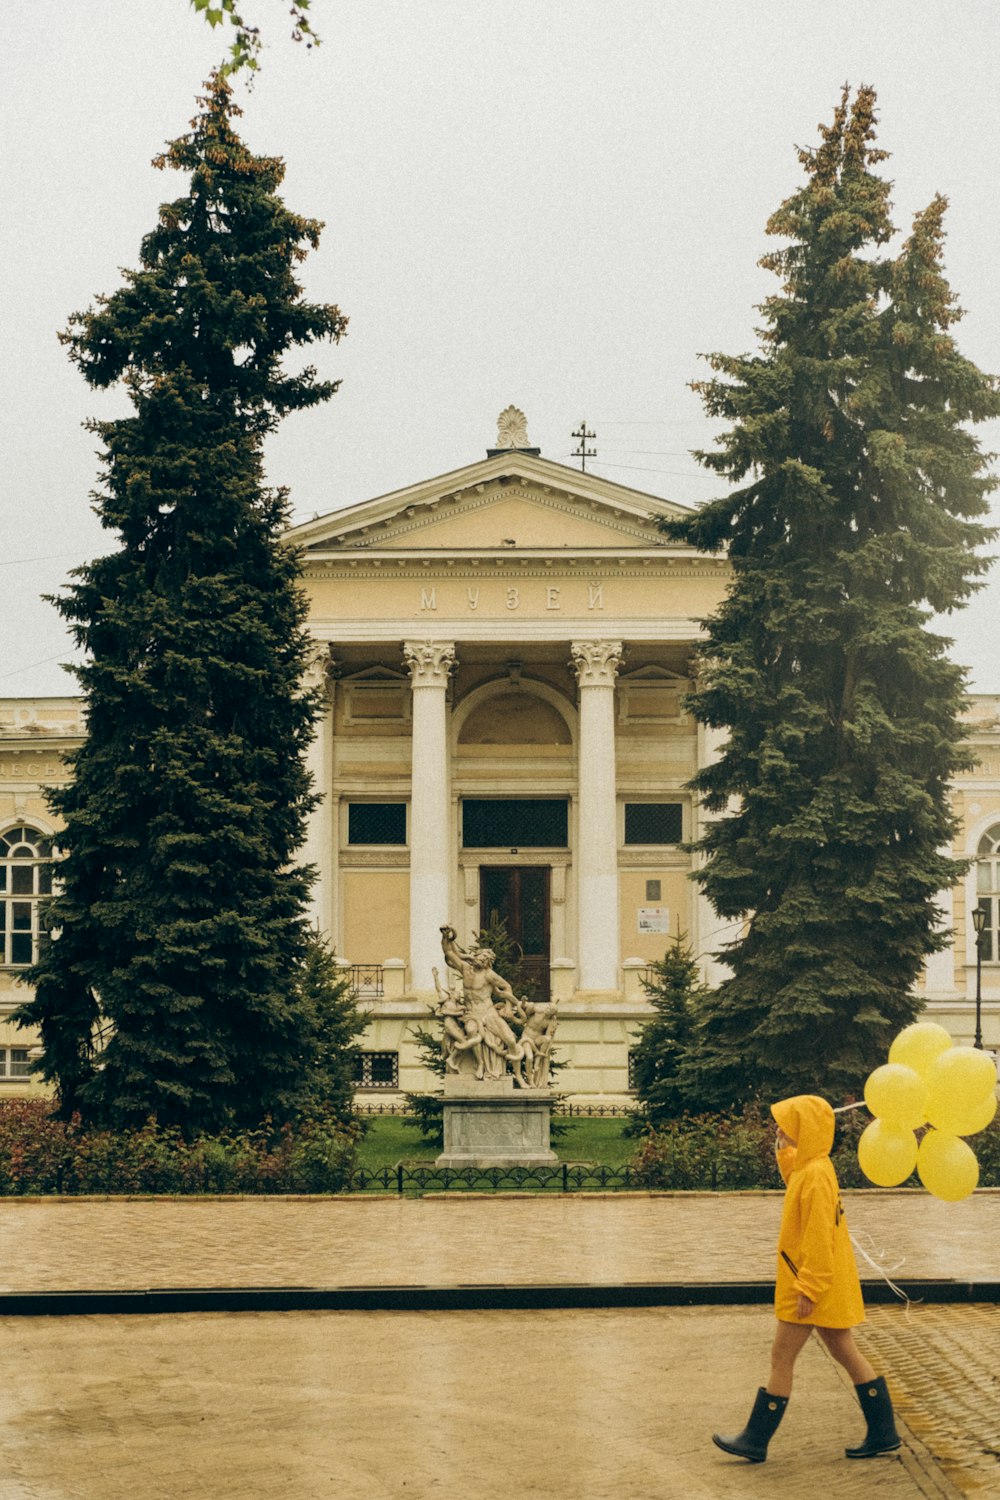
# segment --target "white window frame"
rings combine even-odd
[[[985,828],[976,843],[974,879],[973,907],[986,906],[988,918],[983,935],[983,966],[1000,966],[1000,820],[995,820]],[[975,933],[973,928],[973,954],[975,951]],[[984,852],[983,845],[991,846]]]
[[[32,1076],[30,1049],[28,1046],[20,1047],[0,1045],[0,1082],[20,1082]],[[15,1062],[14,1054],[23,1054]],[[13,1071],[16,1066],[18,1071]]]
[[[44,933],[42,915],[53,894],[54,878],[54,856],[52,835],[33,822],[21,821],[0,830],[0,864],[4,877],[0,882],[0,905],[3,909],[3,920],[0,926],[0,969],[23,969],[38,961],[40,941]],[[30,959],[13,960],[13,939],[26,934],[30,935]],[[30,891],[14,891],[15,877],[26,870],[31,872]],[[16,922],[23,919],[23,914],[16,910],[28,906],[29,925],[17,927]],[[20,856],[17,851],[27,848],[35,852],[28,856]],[[48,846],[48,852],[40,853],[41,846]]]

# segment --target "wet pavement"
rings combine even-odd
[[[333,1500],[349,1494],[359,1500],[723,1500],[740,1497],[838,1500],[877,1492],[881,1500],[1000,1495],[1000,1404],[997,1377],[1000,1307],[977,1305],[873,1307],[859,1339],[878,1369],[887,1372],[905,1430],[901,1454],[859,1464],[843,1458],[843,1447],[861,1439],[863,1422],[848,1381],[815,1339],[800,1357],[795,1393],[766,1465],[750,1466],[713,1448],[709,1434],[741,1427],[767,1367],[773,1315],[764,1307],[427,1312],[265,1312],[123,1316],[0,1318],[0,1500]],[[0,1201],[0,1290],[166,1286],[599,1283],[765,1279],[772,1273],[780,1194],[391,1200]],[[844,1195],[853,1231],[904,1278],[996,1279],[1000,1262],[1000,1193],[981,1193],[957,1206],[899,1192]]]
[[[518,1500],[522,1496],[566,1500],[727,1500],[745,1497],[837,1500],[877,1492],[881,1500],[955,1496],[942,1469],[911,1443],[901,1454],[862,1464],[846,1461],[842,1448],[864,1435],[860,1410],[820,1344],[811,1342],[800,1359],[795,1393],[765,1465],[749,1465],[715,1450],[709,1434],[740,1429],[765,1370],[772,1321],[766,1310],[741,1308],[726,1312],[697,1309],[595,1310],[585,1312],[412,1314],[299,1313],[1,1320],[0,1393],[4,1500],[338,1500],[349,1495],[365,1500]]]
[[[0,1199],[0,1292],[47,1290],[205,1286],[335,1286],[742,1281],[772,1279],[782,1193],[739,1194],[429,1195],[422,1198],[261,1198],[137,1200]],[[946,1204],[920,1191],[843,1193],[852,1233],[869,1255],[897,1278],[1000,1279],[1000,1190],[986,1190],[958,1204]],[[864,1278],[876,1273],[858,1256]]]

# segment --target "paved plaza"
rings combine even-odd
[[[341,1500],[519,1500],[722,1500],[745,1496],[827,1500],[878,1493],[880,1500],[1000,1495],[999,1309],[993,1305],[874,1306],[861,1337],[873,1362],[888,1373],[906,1433],[902,1454],[859,1465],[843,1459],[844,1444],[858,1441],[864,1428],[852,1390],[816,1340],[803,1351],[793,1400],[765,1465],[752,1467],[713,1448],[710,1433],[740,1428],[766,1371],[773,1316],[765,1307],[422,1312],[264,1312],[122,1316],[0,1318],[0,1500]],[[392,1200],[0,1201],[0,1291],[182,1286],[606,1284],[761,1279],[771,1275],[780,1194]],[[854,1233],[902,1277],[996,1278],[1000,1193],[985,1192],[958,1206],[899,1192],[845,1195]]]
[[[365,1286],[740,1281],[772,1278],[783,1193],[763,1191],[747,1193],[479,1195],[456,1192],[419,1198],[373,1197],[178,1199],[0,1199],[0,1291],[201,1286]],[[919,1190],[844,1192],[843,1196],[854,1236],[898,1278],[1000,1279],[1000,1190],[983,1190],[961,1203],[948,1205]],[[861,1259],[862,1276],[873,1274]]]

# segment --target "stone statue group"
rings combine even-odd
[[[458,946],[454,927],[441,926],[442,948],[446,965],[460,978],[461,984],[443,986],[437,969],[432,970],[439,1000],[434,1012],[443,1022],[442,1049],[447,1071],[459,1074],[470,1065],[477,1080],[502,1078],[508,1069],[520,1088],[541,1089],[548,1085],[553,1039],[558,1020],[558,1002],[538,1003],[517,996],[508,982],[492,969],[496,954],[485,946],[467,951]]]

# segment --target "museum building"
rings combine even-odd
[[[686,783],[714,752],[714,736],[683,710],[700,620],[713,611],[727,588],[727,562],[665,538],[659,523],[685,508],[549,460],[528,445],[520,414],[507,412],[495,448],[468,466],[296,526],[288,537],[301,550],[314,650],[310,672],[327,703],[310,754],[321,801],[311,820],[305,855],[316,866],[313,911],[370,1014],[358,1087],[374,1096],[430,1086],[411,1032],[429,1021],[443,923],[454,925],[463,944],[502,917],[539,998],[559,1000],[559,1091],[583,1098],[623,1096],[629,1088],[629,1054],[638,1026],[649,1013],[642,979],[679,929],[700,957],[709,984],[728,972],[710,957],[730,936],[690,878],[700,815]],[[82,736],[81,704],[69,697],[0,701],[0,1093],[28,1093],[31,1037],[7,1019],[26,994],[17,975],[32,960],[51,887],[57,835],[42,789],[65,778],[64,755]],[[963,1041],[973,1040],[977,980],[985,1043],[1000,1045],[1000,698],[976,697],[970,707],[976,766],[953,787],[961,827],[954,852],[975,861],[963,885],[939,898],[952,926],[952,943],[928,961],[921,985],[927,1012]],[[987,915],[978,951],[972,913],[979,905]]]

